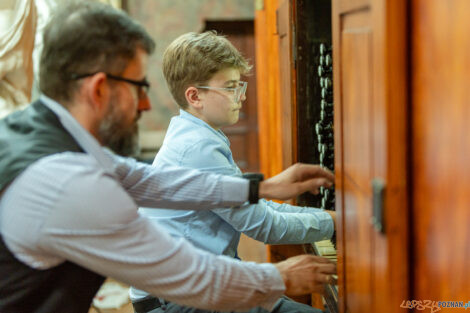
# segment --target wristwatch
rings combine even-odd
[[[242,177],[249,180],[249,202],[250,204],[254,204],[258,203],[259,199],[259,186],[260,182],[264,180],[264,175],[260,173],[246,173],[242,175]]]

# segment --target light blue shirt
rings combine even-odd
[[[194,247],[184,238],[174,238],[159,224],[150,221],[138,213],[138,206],[204,209],[224,205],[240,205],[247,199],[248,185],[246,180],[201,172],[167,165],[154,167],[137,162],[133,159],[119,157],[101,147],[94,137],[83,128],[63,106],[45,96],[40,100],[55,113],[64,127],[80,145],[85,153],[68,152],[55,154],[41,158],[26,168],[13,182],[0,193],[0,233],[6,245],[19,261],[35,269],[48,269],[68,260],[102,275],[112,277],[127,284],[134,285],[155,295],[181,304],[221,310],[243,310],[260,305],[270,310],[285,290],[285,286],[278,270],[271,264],[257,264],[237,261],[227,257],[214,255]]]
[[[188,206],[188,210],[176,210],[140,208],[139,212],[165,227],[173,236],[185,238],[197,247],[216,254],[235,257],[241,233],[268,244],[291,244],[308,243],[331,238],[334,228],[331,216],[323,210],[309,207],[301,207],[267,201],[262,199],[255,205],[246,203],[237,210],[222,208],[203,211],[197,211]],[[180,109],[180,115],[172,118],[162,146],[154,161],[153,166],[180,166],[198,169],[204,172],[209,172],[235,176],[240,176],[242,173],[234,161],[230,148],[230,142],[221,130],[217,131],[200,119],[185,111]],[[135,299],[145,295],[133,289],[130,295]]]

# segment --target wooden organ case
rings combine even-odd
[[[470,234],[467,226],[470,219],[470,143],[465,126],[470,118],[470,92],[468,87],[470,62],[470,20],[463,12],[470,12],[470,1],[462,0],[256,0],[255,34],[256,41],[261,170],[269,177],[296,162],[323,164],[335,172],[335,189],[323,190],[319,196],[303,195],[296,200],[297,204],[337,210],[336,233],[331,243],[315,243],[299,246],[269,246],[268,257],[274,262],[299,253],[325,254],[338,260],[338,286],[326,286],[323,301],[331,312],[400,312],[413,310],[413,301],[455,301],[466,303],[470,298]],[[317,297],[312,297],[315,306],[322,307]],[[438,311],[450,311],[443,306]]]

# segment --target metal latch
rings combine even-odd
[[[371,221],[375,229],[380,233],[385,234],[385,219],[384,221],[385,216],[384,211],[385,183],[381,178],[376,178],[372,180],[372,190],[373,196],[372,201],[373,215]]]

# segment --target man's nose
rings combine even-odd
[[[146,95],[140,99],[139,98],[138,109],[139,112],[143,111],[147,111],[151,109],[151,105],[150,100],[148,96],[149,95]]]

